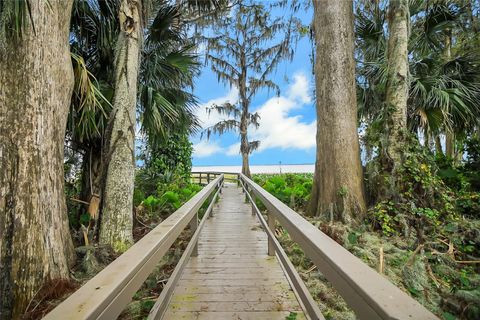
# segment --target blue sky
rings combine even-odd
[[[280,87],[281,91],[279,98],[272,92],[260,92],[253,100],[250,107],[251,112],[259,112],[261,117],[259,130],[249,129],[249,137],[260,141],[260,148],[250,156],[250,164],[254,165],[267,164],[278,164],[281,160],[282,164],[298,164],[315,163],[315,143],[316,123],[315,108],[313,94],[314,87],[311,60],[311,44],[308,37],[304,37],[297,44],[293,61],[285,61],[278,66],[277,71],[270,76]],[[190,137],[194,147],[193,166],[216,165],[241,165],[241,158],[239,151],[239,136],[235,133],[228,133],[221,136],[200,139],[200,135]],[[234,103],[238,98],[237,90],[219,83],[215,74],[210,70],[210,66],[205,66],[196,81],[194,92],[201,104],[197,111],[197,115],[205,128],[224,118],[212,113],[208,115],[205,109],[215,103],[219,104],[228,101]],[[306,24],[311,20],[312,12],[300,12],[299,16]]]

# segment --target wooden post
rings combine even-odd
[[[272,213],[268,212],[268,227],[272,232],[273,235],[275,235],[275,219]],[[275,254],[275,249],[273,241],[272,241],[269,236],[268,241],[268,255],[270,256],[274,256]]]
[[[198,226],[198,211],[197,211],[190,222],[190,227],[192,234],[195,232]],[[191,256],[198,256],[198,241],[197,243],[196,241],[195,246],[191,254]]]
[[[379,273],[383,274],[384,268],[384,254],[383,245],[382,245],[379,250],[379,270],[378,268]]]
[[[255,200],[256,198],[254,194],[252,193],[250,193],[251,199],[252,215],[253,217],[256,213],[255,208]]]

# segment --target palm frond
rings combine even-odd
[[[69,127],[74,136],[81,142],[102,136],[107,124],[108,115],[112,107],[109,100],[103,94],[100,84],[94,76],[88,69],[82,57],[71,52],[75,79],[70,110]]]

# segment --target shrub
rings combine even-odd
[[[313,174],[295,174],[290,173],[286,174],[258,174],[253,176],[253,180],[267,191],[279,199],[279,200],[288,205],[295,210],[305,211],[309,201],[313,180]]]

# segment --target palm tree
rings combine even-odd
[[[89,84],[74,87],[85,91],[75,90],[71,108],[68,141],[75,148],[79,149],[84,154],[83,177],[83,200],[88,201],[98,201],[102,193],[102,178],[106,161],[105,148],[107,122],[111,116],[111,104],[114,93],[114,58],[115,46],[119,31],[118,10],[118,1],[77,1],[74,6],[72,22],[71,48],[74,53],[74,65],[79,67],[84,73],[79,72],[76,83]],[[196,99],[187,88],[193,85],[192,79],[198,71],[198,64],[193,45],[183,30],[183,25],[177,23],[180,15],[177,7],[170,5],[165,1],[152,1],[148,9],[150,18],[145,20],[146,26],[138,78],[139,83],[136,111],[142,135],[148,145],[163,141],[176,132],[188,133],[196,130],[198,126],[194,113]],[[199,10],[205,13],[208,8]],[[80,78],[88,80],[82,82]]]
[[[432,3],[428,7],[424,1],[410,1],[411,29],[408,46],[410,87],[408,97],[407,124],[412,132],[423,132],[425,139],[436,139],[436,150],[441,153],[440,135],[448,135],[453,132],[458,139],[471,129],[478,126],[479,113],[480,71],[478,67],[480,63],[480,57],[474,48],[457,40],[465,37],[464,25],[465,17],[464,7],[453,4]],[[357,74],[359,113],[362,121],[368,124],[370,133],[374,136],[381,131],[383,121],[386,117],[385,112],[386,87],[387,81],[386,38],[385,30],[386,16],[385,3],[381,2],[377,7],[363,6],[357,9],[356,22],[357,48]],[[448,30],[452,31],[459,44],[453,43],[450,54],[446,54],[445,34]]]

